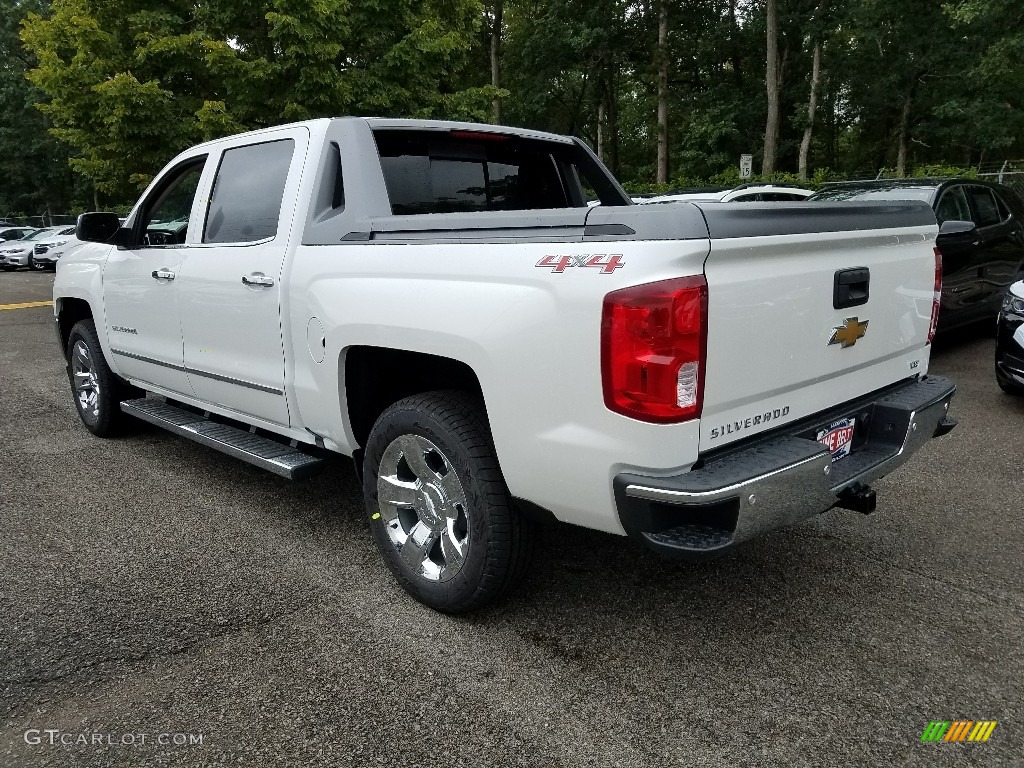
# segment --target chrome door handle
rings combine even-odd
[[[155,270],[152,273],[152,277],[158,280],[165,280],[170,281],[175,279],[175,273],[165,268],[161,269]]]
[[[274,279],[258,272],[247,275],[243,275],[241,280],[244,285],[251,286],[258,286],[269,287],[274,285]]]

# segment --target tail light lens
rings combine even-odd
[[[927,343],[931,344],[935,336],[938,322],[941,300],[942,278],[942,258],[940,250],[936,247],[934,250],[935,264],[933,301],[929,332],[928,333]]]
[[[707,285],[704,275],[635,286],[610,293],[604,298],[601,347],[603,384],[605,404],[610,410],[639,420],[656,423],[673,423],[699,418],[702,408],[706,353],[707,319]]]

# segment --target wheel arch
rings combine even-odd
[[[466,392],[477,399],[487,414],[480,380],[471,366],[457,359],[426,353],[393,348],[359,345],[346,348],[342,363],[341,397],[356,446],[364,447],[374,424],[387,407],[405,397],[436,390],[457,390]]]
[[[95,323],[96,316],[89,302],[84,299],[72,297],[57,297],[55,301],[55,315],[57,323],[57,331],[60,339],[62,355],[67,359],[67,347],[69,336],[74,325],[83,320],[93,319]]]

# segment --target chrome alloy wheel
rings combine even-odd
[[[398,550],[400,559],[419,577],[429,581],[446,582],[455,577],[463,567],[470,546],[467,504],[465,491],[453,465],[436,445],[422,436],[407,433],[395,439],[387,446],[380,463],[377,485],[379,511],[391,542]]]
[[[83,414],[98,418],[99,408],[100,386],[88,347],[83,340],[79,339],[74,345],[72,352],[72,368],[75,392],[79,407]]]

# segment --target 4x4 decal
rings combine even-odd
[[[622,254],[584,254],[582,255],[547,255],[534,266],[539,267],[550,268],[553,273],[563,273],[568,267],[588,267],[599,268],[602,274],[611,274],[617,269],[625,266]]]

